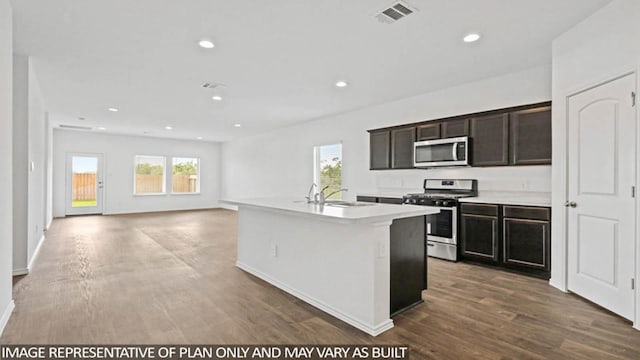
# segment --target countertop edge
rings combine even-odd
[[[263,209],[274,212],[321,220],[335,223],[356,224],[389,223],[396,219],[428,215],[438,213],[440,210],[426,207],[410,205],[396,205],[380,204],[371,206],[402,206],[405,210],[390,214],[382,214],[367,216],[343,217],[298,210],[285,208],[263,204],[246,202],[239,200],[221,200],[221,202],[234,205],[239,207],[247,207]]]

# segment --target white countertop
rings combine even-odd
[[[461,198],[458,202],[475,203],[484,203],[493,204],[512,205],[532,206],[551,207],[551,193],[533,192],[480,192],[477,197]]]
[[[311,217],[329,221],[348,223],[369,223],[385,221],[390,221],[394,219],[434,214],[440,210],[429,207],[422,206],[369,203],[365,206],[359,206],[343,207],[324,205],[310,204],[303,200],[296,199],[270,198],[255,198],[253,199],[245,199],[223,200],[223,202],[239,206],[240,210],[244,206],[259,208],[280,212],[284,212],[296,215]]]

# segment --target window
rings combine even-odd
[[[135,169],[134,194],[163,194],[166,192],[165,183],[165,165],[166,161],[165,157],[159,156],[135,156]]]
[[[200,189],[199,174],[199,158],[191,158],[173,157],[172,193],[199,193]]]
[[[314,182],[318,185],[320,190],[326,187],[325,195],[328,195],[333,192],[339,190],[342,186],[342,144],[330,144],[332,145],[315,146],[314,151],[315,158],[314,165]],[[339,192],[331,196],[331,199],[342,199],[342,192]]]

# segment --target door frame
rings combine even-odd
[[[632,74],[635,76],[636,105],[635,110],[636,132],[635,146],[636,164],[640,158],[640,110],[640,97],[638,83],[638,77],[640,73],[640,64],[635,64],[618,69],[603,76],[583,83],[575,87],[564,89],[559,89],[560,96],[553,96],[562,100],[554,102],[552,109],[552,117],[554,125],[552,129],[554,151],[552,164],[557,164],[552,169],[552,271],[551,278],[549,284],[564,292],[568,292],[568,209],[563,205],[568,198],[569,137],[568,124],[570,97]],[[635,227],[634,231],[635,249],[635,278],[633,327],[640,331],[640,240],[637,227],[640,223],[640,166],[636,165]]]
[[[105,161],[105,157],[103,153],[72,152],[66,152],[65,157],[65,216],[98,214],[103,214],[105,207],[104,195],[106,190],[104,177]],[[98,172],[100,176],[96,181],[102,181],[102,188],[98,190],[96,196],[98,203],[102,205],[100,212],[92,213],[84,213],[80,212],[76,213],[70,211],[71,207],[69,202],[71,197],[71,175],[72,165],[71,160],[73,156],[84,157],[95,157],[99,158],[98,165]]]

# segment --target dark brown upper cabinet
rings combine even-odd
[[[391,131],[391,169],[407,169],[414,168],[414,143],[416,140],[416,127],[410,127],[397,129]]]
[[[370,134],[370,170],[379,170],[390,169],[390,131],[385,130],[383,131],[372,131]]]
[[[431,140],[440,139],[441,137],[441,123],[433,123],[431,124],[422,125],[417,127],[417,141]]]
[[[552,147],[551,130],[551,107],[538,108],[513,112],[510,115],[510,133],[511,163],[515,165],[528,165],[551,164]]]
[[[441,138],[448,138],[465,136],[469,136],[469,119],[460,119],[458,120],[451,120],[443,122],[441,126]]]
[[[413,163],[414,142],[419,141],[466,136],[470,136],[470,152],[471,166],[482,167],[516,165],[538,165],[551,164],[551,101],[493,110],[473,114],[468,114],[381,129],[370,130],[370,170],[403,169],[414,168]]]
[[[472,152],[472,162],[473,166],[501,166],[509,164],[509,113],[499,114],[473,118],[471,122]]]

